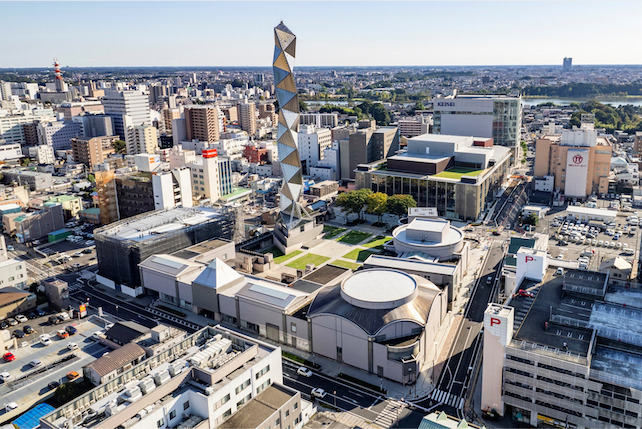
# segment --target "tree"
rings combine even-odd
[[[299,107],[301,111],[308,111],[308,106],[303,100],[299,99]]]
[[[117,154],[124,154],[126,151],[126,142],[122,140],[115,140],[112,144],[112,146]]]
[[[90,173],[89,173],[87,177],[87,180],[93,183],[95,183],[95,178],[94,174]]]
[[[527,216],[528,217],[523,218],[522,223],[525,224],[529,225],[536,226],[538,225],[539,219],[538,215],[536,213],[532,213]]]
[[[388,198],[387,194],[379,192],[372,194],[368,196],[366,205],[367,203],[366,211],[371,214],[377,215],[379,223],[381,223],[383,214],[386,213],[387,203]]]
[[[417,202],[411,196],[407,195],[395,195],[388,197],[387,202],[386,212],[399,216],[403,216],[408,214],[408,209],[412,207],[417,207]]]
[[[368,198],[372,193],[372,191],[368,189],[359,189],[361,190],[349,191],[341,194],[340,193],[335,201],[335,205],[344,209],[349,213],[357,214],[359,220],[361,217],[361,213],[364,208],[367,204]]]
[[[389,113],[381,103],[375,103],[372,108],[371,112],[370,112],[377,123],[377,125],[384,126],[388,125],[390,122],[390,117]]]

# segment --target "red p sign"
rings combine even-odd
[[[525,258],[525,263],[528,263],[530,261],[534,261],[534,258],[531,256],[526,255]]]
[[[500,319],[494,318],[491,317],[490,321],[490,325],[491,327],[496,324],[498,325],[502,323],[501,322]]]

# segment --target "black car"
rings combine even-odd
[[[49,389],[53,390],[58,388],[60,385],[60,383],[56,381],[55,381],[48,383],[48,385]]]
[[[23,332],[28,335],[34,332],[34,330],[31,326],[27,325],[26,324],[23,328]]]
[[[16,338],[20,339],[24,337],[25,335],[25,333],[21,330],[16,329],[16,330],[13,331],[13,336]]]
[[[69,335],[73,335],[77,333],[77,329],[71,325],[66,327],[66,331]]]
[[[36,308],[34,311],[36,315],[37,314],[38,317],[42,317],[42,316],[46,315],[45,311],[39,308]]]
[[[58,317],[59,316],[53,315],[48,318],[48,322],[53,325],[55,325],[61,322]]]
[[[38,317],[38,315],[33,311],[32,311],[28,313],[27,316],[28,319],[34,319]]]
[[[0,329],[6,329],[10,326],[9,325],[6,321],[2,320],[4,321],[0,321]]]

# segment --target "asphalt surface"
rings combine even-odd
[[[320,387],[327,393],[323,399],[313,399],[323,405],[338,408],[342,411],[347,411],[362,417],[367,420],[375,422],[384,427],[417,427],[423,417],[423,413],[411,409],[406,405],[388,398],[384,395],[375,393],[363,388],[353,387],[314,371],[311,377],[302,376],[297,374],[297,365],[288,361],[283,360],[283,369],[284,385],[300,391],[305,398],[311,400],[311,388]]]
[[[471,393],[469,387],[475,364],[480,357],[482,336],[480,332],[483,326],[483,319],[487,304],[496,298],[497,290],[496,286],[499,280],[504,252],[502,244],[491,245],[465,312],[464,318],[445,364],[438,379],[437,387],[428,398],[417,403],[423,407],[443,411],[454,416],[461,415],[466,400]],[[490,284],[486,282],[490,276],[492,280]]]

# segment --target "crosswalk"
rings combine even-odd
[[[394,422],[397,420],[401,412],[407,405],[403,402],[391,399],[386,402],[387,403],[385,407],[377,417],[374,422],[377,425],[383,427],[392,427]]]
[[[458,409],[462,409],[465,401],[464,399],[456,395],[443,391],[439,389],[435,389],[431,395],[431,399],[439,403],[442,403],[447,405]]]

